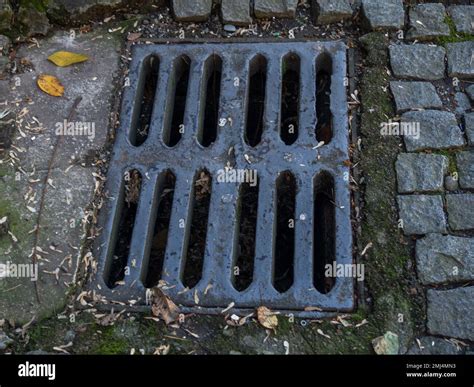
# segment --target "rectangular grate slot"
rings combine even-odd
[[[273,284],[276,290],[282,293],[288,290],[293,283],[294,250],[295,246],[295,212],[296,182],[292,172],[284,171],[278,178],[276,183],[277,189],[276,233],[276,242],[275,246]]]
[[[193,197],[192,201],[193,209],[191,217],[191,228],[185,261],[185,267],[183,275],[183,285],[191,289],[200,281],[202,274],[203,264],[206,244],[207,228],[209,213],[209,209],[211,197],[212,178],[207,171],[200,171],[196,177],[193,188]]]
[[[156,56],[150,55],[143,62],[142,66],[143,66],[138,95],[140,96],[141,103],[136,105],[138,109],[137,115],[132,127],[130,140],[133,145],[138,146],[142,145],[148,137],[150,124],[151,124],[152,113],[158,81],[159,67],[159,60]]]
[[[314,285],[317,290],[324,294],[328,293],[333,287],[335,282],[335,278],[330,276],[325,276],[326,268],[328,264],[332,266],[335,260],[335,214],[334,191],[334,182],[332,176],[323,170],[315,179],[314,198],[314,233],[313,231],[314,240],[313,244],[314,248]]]
[[[352,265],[352,231],[350,219],[349,158],[347,106],[345,82],[346,48],[341,42],[282,42],[278,43],[188,43],[136,45],[133,49],[129,75],[130,86],[124,90],[120,123],[108,174],[106,190],[109,194],[99,219],[103,231],[96,245],[100,274],[91,283],[92,288],[111,299],[139,306],[145,304],[146,289],[159,284],[171,299],[186,312],[218,313],[233,302],[235,311],[253,309],[261,305],[302,316],[318,316],[336,311],[351,311],[354,304],[354,284],[352,278],[326,278],[325,264]],[[153,107],[146,120],[149,124],[146,141],[137,141],[137,120],[144,93],[147,71],[153,73]],[[131,205],[126,201],[130,186],[122,177],[127,173],[140,178],[140,190]]]
[[[198,141],[202,146],[207,147],[211,145],[216,140],[217,136],[218,121],[219,105],[222,73],[222,61],[220,57],[214,54],[205,62],[204,79],[207,80],[206,85],[206,91],[202,102],[205,104],[205,110],[203,124],[199,130],[198,135]]]
[[[265,57],[261,55],[256,55],[250,62],[248,100],[246,126],[246,139],[248,144],[253,147],[257,146],[261,141],[264,122],[264,116],[267,74],[267,61]]]
[[[285,144],[290,145],[294,143],[298,137],[299,117],[300,68],[300,60],[298,56],[292,53],[290,53],[283,58],[282,67],[282,85],[281,108],[281,119],[280,135],[282,140]]]
[[[135,169],[125,173],[123,180],[123,188],[121,194],[121,201],[120,208],[118,212],[118,223],[114,237],[114,248],[110,264],[107,273],[106,282],[109,287],[115,287],[118,282],[124,279],[127,266],[137,212],[141,189],[142,179],[140,172]]]
[[[316,101],[317,123],[316,128],[316,137],[319,142],[323,141],[326,145],[332,140],[332,113],[330,108],[331,90],[332,60],[331,57],[326,53],[322,53],[318,58],[316,64],[317,73],[316,78],[317,85],[316,88],[317,92]]]
[[[151,245],[148,261],[143,263],[146,268],[145,287],[150,288],[157,285],[161,278],[169,231],[169,227],[171,216],[171,212],[174,195],[176,177],[169,169],[161,174],[157,182],[158,186],[158,204]]]
[[[174,147],[180,140],[185,129],[184,124],[184,115],[186,107],[186,102],[188,91],[188,86],[190,74],[190,67],[191,61],[189,57],[184,55],[177,58],[174,63],[173,70],[173,76],[171,77],[172,97],[168,100],[172,102],[172,106],[168,110],[172,118],[168,128],[166,128],[164,134],[164,142],[169,147]]]
[[[242,291],[248,288],[252,284],[253,277],[255,250],[256,229],[257,225],[258,199],[259,191],[258,182],[254,182],[257,184],[245,183],[241,184],[239,195],[239,233],[237,255],[237,259],[233,269],[233,277],[235,290]]]

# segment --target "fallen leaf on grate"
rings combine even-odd
[[[195,184],[196,196],[197,200],[200,200],[207,196],[211,191],[211,180],[210,175],[208,172],[204,171],[200,173],[199,179],[196,180]]]
[[[155,287],[153,288],[150,300],[152,305],[152,312],[153,316],[161,318],[164,322],[168,325],[173,322],[178,320],[179,314],[180,313],[179,309],[169,297],[160,289]]]
[[[89,59],[86,55],[65,51],[58,51],[53,54],[47,58],[57,66],[62,67],[66,67],[74,64],[83,62]]]
[[[52,96],[59,97],[63,96],[64,92],[64,87],[56,77],[49,75],[43,74],[38,77],[37,82],[39,88],[46,93]]]
[[[271,310],[264,306],[261,306],[257,308],[257,318],[260,324],[264,327],[268,329],[275,329],[278,325],[278,319],[276,315]]]

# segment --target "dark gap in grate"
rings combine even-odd
[[[220,57],[214,54],[205,62],[205,72],[207,79],[206,91],[203,100],[205,107],[203,127],[199,134],[198,140],[202,146],[207,147],[213,143],[216,139],[217,133],[219,106],[221,88],[222,66],[222,61]]]
[[[185,287],[192,288],[198,283],[202,276],[203,263],[204,259],[206,242],[207,231],[211,194],[212,178],[208,171],[203,170],[198,173],[194,182],[192,202],[193,209],[191,217],[191,224],[183,274],[182,281]]]
[[[158,57],[151,55],[142,62],[142,73],[143,81],[141,89],[138,93],[141,102],[139,106],[139,111],[136,120],[132,125],[132,129],[130,133],[130,140],[133,146],[139,146],[143,144],[148,137],[157,87],[160,63]]]
[[[187,129],[184,128],[184,118],[190,73],[190,67],[191,61],[189,57],[184,54],[175,60],[173,69],[174,73],[173,82],[173,94],[172,96],[173,104],[169,111],[172,112],[172,117],[171,122],[168,128],[165,128],[164,135],[164,141],[167,146],[172,147],[176,145],[181,139],[183,131]]]
[[[313,248],[313,265],[314,269],[313,280],[315,288],[321,293],[326,294],[332,289],[335,283],[335,277],[329,277],[325,275],[326,270],[325,266],[329,264],[333,265],[335,258],[335,237],[336,239],[335,209],[334,178],[327,172],[321,172],[316,178],[314,184],[314,215]]]
[[[239,199],[239,226],[238,249],[233,279],[234,288],[239,291],[243,291],[249,287],[253,279],[254,261],[255,253],[258,205],[259,190],[258,183],[254,187],[248,183],[244,183],[240,186]]]
[[[144,284],[148,288],[156,286],[161,278],[168,237],[169,226],[171,217],[171,211],[173,202],[176,177],[171,171],[167,170],[161,174],[158,180],[158,205],[151,247],[147,269],[147,273]]]
[[[142,175],[136,170],[131,170],[124,175],[124,185],[122,197],[122,203],[118,214],[119,218],[116,239],[111,264],[105,280],[109,287],[114,288],[117,282],[122,281],[125,276],[125,269],[127,265],[129,252],[130,248],[140,195],[142,182]]]
[[[273,284],[276,290],[282,293],[288,290],[293,283],[293,279],[295,236],[294,228],[295,218],[296,180],[291,172],[285,171],[279,177],[276,182],[277,194],[276,233],[276,237],[274,253],[274,267]]]
[[[293,53],[289,53],[283,58],[282,67],[282,85],[281,108],[281,116],[280,135],[283,142],[287,145],[293,144],[298,139],[299,119],[299,103],[300,81],[300,60],[299,56]]]
[[[317,114],[316,137],[318,142],[324,141],[327,145],[331,140],[333,136],[333,117],[330,109],[331,93],[332,59],[328,53],[321,53],[316,60],[316,110]]]
[[[249,79],[248,96],[245,139],[248,145],[254,147],[260,143],[262,135],[264,122],[263,117],[264,113],[267,75],[267,59],[262,55],[258,54],[250,61],[249,68]]]

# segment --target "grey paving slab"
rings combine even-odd
[[[434,234],[430,234],[416,241],[416,258],[418,275],[421,282],[425,285],[432,285],[448,283],[457,283],[474,280],[474,238],[460,237],[448,235]]]

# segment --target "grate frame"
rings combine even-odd
[[[312,280],[313,250],[313,182],[319,173],[325,171],[333,175],[335,192],[336,240],[336,264],[352,264],[352,232],[350,214],[349,168],[346,162],[349,158],[348,125],[346,91],[346,45],[342,42],[238,42],[159,43],[133,46],[129,74],[130,85],[123,93],[119,126],[108,173],[106,187],[109,198],[101,210],[99,224],[103,229],[95,247],[98,253],[98,272],[91,281],[91,288],[107,299],[139,306],[146,302],[145,289],[141,281],[150,247],[157,207],[158,181],[162,172],[169,170],[177,177],[162,279],[169,285],[165,291],[185,312],[218,313],[233,302],[235,311],[246,311],[262,305],[303,317],[318,317],[322,315],[350,311],[354,308],[354,280],[350,278],[337,278],[334,288],[327,294],[321,294],[314,288]],[[232,145],[235,152],[235,169],[257,169],[259,180],[259,195],[253,283],[241,293],[232,287],[231,278],[238,228],[238,184],[220,183],[214,177],[216,171],[224,168],[228,160],[228,151]],[[295,226],[294,283],[286,293],[279,293],[272,287],[272,248],[275,238],[276,180],[283,171],[293,172],[297,185]],[[190,223],[192,184],[196,171],[207,169],[213,177],[206,246],[202,278],[195,288],[185,292],[179,277],[183,268]],[[128,262],[130,274],[124,277],[124,284],[110,290],[103,279],[111,260],[123,192],[123,174],[134,168],[144,176]],[[287,146],[280,137],[281,62],[289,52],[298,55],[301,61],[299,134],[295,143]],[[167,101],[174,84],[170,76],[174,59],[184,54],[191,59],[190,76],[184,122],[185,131],[179,143],[171,148],[164,144],[162,136],[167,107],[159,101]],[[212,54],[222,58],[222,75],[219,112],[221,118],[232,118],[232,123],[218,128],[217,140],[207,148],[197,142],[198,126],[204,112],[204,63]],[[244,140],[249,64],[258,53],[267,59],[267,77],[263,135],[260,144],[252,149]],[[161,62],[148,140],[140,146],[131,145],[129,134],[134,114],[141,102],[138,90],[143,79],[141,71],[144,60],[151,55],[157,56]],[[316,58],[323,53],[329,54],[333,64],[331,79],[331,110],[333,117],[333,138],[329,144],[316,148]],[[185,219],[186,226],[179,229],[179,219]],[[239,77],[240,87],[234,87],[235,77]],[[194,302],[198,293],[199,305]],[[315,311],[306,311],[311,306]]]

